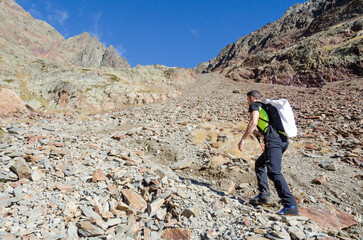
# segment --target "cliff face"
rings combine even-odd
[[[237,42],[230,44],[223,49],[216,58],[197,66],[196,70],[200,72],[218,72],[237,81],[248,79],[253,79],[258,82],[263,82],[305,86],[320,86],[329,81],[342,80],[351,77],[363,77],[361,56],[363,47],[363,0],[312,0],[302,4],[297,4],[288,9],[280,19],[261,28],[247,36],[241,37]]]
[[[12,0],[2,0],[0,3],[0,38],[8,42],[8,45],[12,45],[12,49],[22,48],[27,50],[35,56],[41,58],[50,60],[60,64],[64,64],[70,66],[95,67],[102,66],[107,66],[115,68],[131,68],[125,58],[121,58],[111,45],[108,49],[95,37],[91,37],[89,33],[84,33],[66,40],[66,39],[51,26],[45,22],[34,18]]]

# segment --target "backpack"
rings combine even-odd
[[[272,100],[266,99],[264,103],[268,113],[270,119],[269,124],[273,126],[279,133],[286,136],[290,138],[293,137],[297,136],[297,130],[292,109],[289,103],[286,99],[282,99]]]

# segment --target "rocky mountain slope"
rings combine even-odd
[[[327,82],[363,76],[362,54],[363,38],[363,0],[310,0],[303,4],[297,4],[291,7],[279,20],[268,24],[222,49],[218,56],[207,63],[203,63],[194,68],[199,72],[217,72],[237,81],[249,79],[253,79],[257,82],[272,83],[301,86],[321,86]]]
[[[53,27],[43,21],[35,19],[12,0],[1,0],[0,8],[0,87],[14,90],[33,110],[50,111],[86,111],[90,112],[107,110],[126,105],[143,104],[172,98],[178,95],[178,87],[194,80],[194,70],[174,67],[170,68],[161,65],[147,66],[137,66],[131,69],[125,58],[119,56],[112,45],[107,48],[95,37],[91,37],[88,32],[65,40]]]
[[[362,120],[360,100],[363,86],[357,81],[334,82],[320,89],[304,89],[295,87],[230,81],[217,74],[198,75],[198,81],[187,85],[179,97],[158,103],[124,108],[106,113],[86,115],[70,114],[37,114],[33,113],[4,118],[0,123],[0,235],[8,239],[158,239],[277,239],[359,239],[362,234]],[[256,195],[257,184],[255,179],[254,162],[261,150],[256,140],[249,139],[242,154],[237,149],[237,144],[247,123],[248,117],[245,95],[247,91],[258,87],[264,96],[274,98],[283,96],[289,99],[295,110],[300,135],[293,139],[288,150],[284,155],[283,171],[295,197],[299,203],[302,215],[297,217],[282,217],[275,214],[280,208],[277,195],[273,194],[273,204],[257,209],[247,203],[248,199]]]

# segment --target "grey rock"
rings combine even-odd
[[[80,206],[80,208],[82,211],[82,212],[86,217],[96,219],[102,219],[102,218],[99,214],[94,211],[89,207],[85,206]]]
[[[11,206],[12,202],[11,197],[11,195],[7,193],[0,193],[0,206],[4,207],[8,207]]]
[[[0,182],[15,181],[19,180],[18,179],[18,177],[14,174],[12,172],[8,172],[3,170],[0,170]]]
[[[105,233],[104,230],[103,230],[95,225],[94,225],[87,221],[83,222],[79,222],[77,223],[78,231],[79,234],[84,237],[93,237],[102,235]]]
[[[11,153],[7,153],[6,155],[11,158],[22,157],[26,155],[24,152],[9,152]]]
[[[318,165],[321,167],[326,170],[333,171],[337,170],[336,169],[334,162],[335,161],[323,161]]]
[[[13,134],[19,135],[23,135],[25,132],[25,130],[21,128],[15,127],[10,127],[12,128],[7,128],[8,133]]]
[[[0,150],[6,149],[7,148],[11,146],[7,144],[6,144],[0,144]]]

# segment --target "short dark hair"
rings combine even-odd
[[[249,92],[248,91],[247,96],[252,96],[257,100],[261,100],[262,98],[262,97],[259,91],[255,90],[253,90]]]

